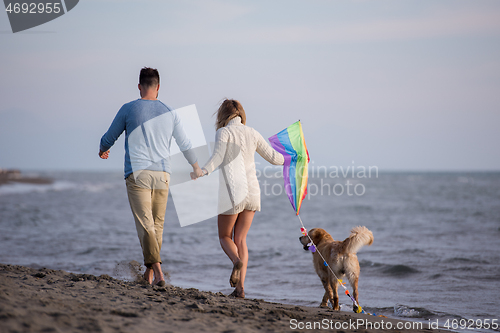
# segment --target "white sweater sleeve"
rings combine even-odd
[[[262,136],[262,135],[255,130],[254,132],[257,140],[257,146],[256,150],[265,160],[274,165],[283,165],[284,163],[284,156],[272,148]]]
[[[225,128],[220,128],[216,133],[214,150],[211,157],[205,164],[203,168],[207,170],[208,174],[212,173],[223,161],[226,151],[227,143],[228,139],[228,135]]]

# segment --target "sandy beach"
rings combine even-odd
[[[0,264],[0,332],[9,332],[257,332],[324,331],[328,328],[341,328],[336,331],[371,332],[430,332],[426,324],[420,329],[397,329],[397,325],[412,325],[416,324],[397,320],[317,308],[278,304],[256,299],[235,299],[219,293],[205,292],[194,289],[184,289],[169,285],[165,287],[153,287],[141,281],[129,282],[114,279],[107,275],[96,276],[85,274],[76,274],[43,268],[35,269],[19,266]],[[315,321],[317,326],[322,325],[322,329],[307,329],[308,325],[314,325]],[[372,328],[360,324],[367,320]]]

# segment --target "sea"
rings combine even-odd
[[[309,174],[308,194],[302,203],[300,216],[306,228],[323,228],[339,241],[349,236],[350,229],[361,224],[371,230],[374,236],[373,245],[363,247],[358,253],[361,270],[359,282],[359,302],[366,312],[427,324],[438,322],[439,326],[462,332],[493,332],[492,324],[500,322],[500,172],[409,172],[335,173],[314,171]],[[0,186],[0,263],[39,268],[44,267],[78,273],[105,274],[124,280],[135,280],[134,262],[142,263],[142,256],[133,218],[129,206],[122,172],[40,171],[25,171],[25,175],[49,177],[55,181],[51,184],[9,184]],[[273,172],[260,172],[262,207],[256,214],[247,238],[250,259],[245,285],[246,297],[281,303],[318,307],[325,291],[313,268],[311,252],[304,250],[298,239],[301,234],[299,221],[283,188],[283,178]],[[175,203],[169,195],[161,254],[164,268],[172,285],[228,294],[233,291],[228,282],[233,265],[219,247],[216,217],[181,228],[176,212]],[[340,302],[343,311],[352,311],[352,302],[340,289]],[[198,205],[193,199],[193,210]]]

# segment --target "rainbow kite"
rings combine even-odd
[[[272,147],[283,155],[285,159],[283,173],[285,190],[292,205],[298,216],[301,204],[307,193],[308,169],[309,157],[300,121],[296,122],[277,134],[269,138]]]

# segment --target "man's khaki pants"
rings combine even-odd
[[[168,191],[170,178],[170,174],[160,171],[141,170],[130,175],[126,179],[126,184],[129,201],[134,218],[139,239],[142,247],[145,265],[148,267],[155,263],[161,263],[160,252],[162,244],[163,228],[168,196]]]

